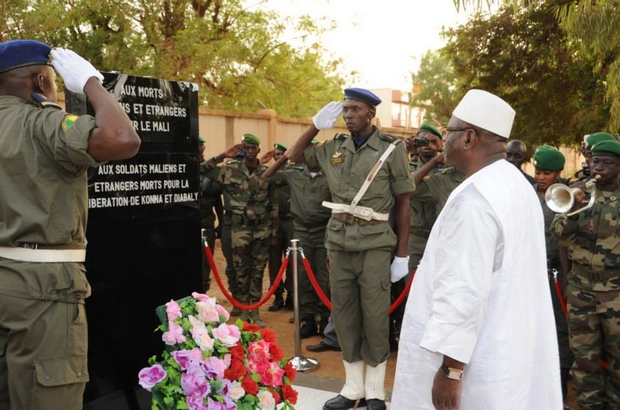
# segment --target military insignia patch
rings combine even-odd
[[[69,130],[69,129],[78,118],[78,116],[72,115],[66,115],[62,123],[62,127],[65,132]]]

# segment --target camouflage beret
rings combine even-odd
[[[285,151],[288,149],[287,146],[281,143],[275,143],[274,145],[274,149],[278,150]]]
[[[253,144],[260,145],[260,141],[259,138],[252,134],[248,133],[247,133],[243,135],[242,142],[248,144]]]
[[[587,136],[586,141],[587,145],[590,149],[599,142],[611,140],[615,140],[613,136],[610,134],[603,132],[596,132],[598,133],[594,133]]]
[[[565,157],[560,151],[553,147],[544,145],[537,148],[534,155],[534,163],[535,167],[543,170],[552,171],[559,171],[563,169],[565,164]]]
[[[440,138],[442,137],[441,132],[438,130],[433,126],[427,123],[423,123],[418,130],[418,134],[423,131],[427,131],[439,137]]]
[[[592,148],[592,156],[620,156],[620,142],[614,139],[610,140],[606,140],[596,143]]]
[[[48,45],[35,40],[12,40],[6,42],[0,43],[0,73],[23,67],[35,65],[50,65],[49,55],[52,48]]]

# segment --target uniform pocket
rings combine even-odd
[[[39,385],[46,387],[60,386],[78,383],[85,383],[89,381],[89,377],[86,357],[66,357],[46,360],[42,361],[35,361],[36,380]]]

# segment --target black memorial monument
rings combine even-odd
[[[129,409],[140,409],[135,395],[139,370],[147,365],[148,357],[160,353],[164,347],[160,332],[154,332],[159,323],[154,311],[156,307],[172,299],[181,298],[201,289],[202,265],[199,205],[198,93],[196,84],[104,72],[104,85],[126,111],[142,140],[141,149],[135,157],[128,160],[110,162],[94,170],[89,180],[89,214],[87,234],[88,243],[86,261],[87,276],[92,287],[92,295],[86,301],[89,330],[89,367],[90,379],[85,392],[85,408],[98,408],[88,403],[97,403],[111,396],[126,396],[122,405]],[[76,114],[94,113],[83,95],[66,92],[66,111]]]

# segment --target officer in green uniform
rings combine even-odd
[[[307,166],[288,167],[281,171],[275,172],[287,164],[287,158],[283,157],[278,159],[262,176],[268,178],[275,174],[277,181],[284,180],[290,188],[291,213],[293,225],[293,238],[300,240],[298,245],[302,250],[321,289],[326,296],[330,298],[329,273],[326,262],[327,258],[327,251],[325,247],[325,235],[327,223],[331,215],[330,209],[322,206],[322,201],[331,201],[331,195],[325,174],[318,168],[311,168]],[[304,323],[300,330],[300,338],[307,338],[323,332],[329,321],[330,311],[320,299],[313,287],[300,257],[299,259],[298,274],[299,309],[301,318]],[[321,319],[317,326],[316,317]]]
[[[415,189],[409,174],[405,144],[397,138],[384,134],[372,124],[380,99],[370,91],[358,88],[345,89],[345,101],[328,103],[313,119],[313,126],[306,130],[298,140],[290,158],[295,162],[305,162],[312,167],[320,166],[327,178],[333,202],[323,203],[333,211],[327,227],[326,244],[331,267],[330,280],[334,321],[341,345],[346,377],[345,385],[339,395],[325,403],[324,410],[349,409],[360,399],[365,398],[369,409],[385,409],[384,381],[386,360],[389,354],[388,334],[389,330],[390,284],[391,277],[405,276],[408,269],[407,245],[409,233],[409,194]],[[309,142],[322,130],[332,128],[341,113],[351,135],[337,135],[334,139],[314,145]],[[395,231],[390,227],[387,216],[395,205]],[[390,267],[392,254],[396,255]]]
[[[581,145],[580,150],[585,160],[582,164],[582,169],[578,171],[574,174],[574,180],[571,182],[578,181],[588,181],[591,177],[591,166],[592,154],[591,150],[594,145],[605,140],[613,140],[614,138],[612,135],[604,132],[596,132],[598,133],[589,134],[584,136],[584,140]]]
[[[564,182],[560,179],[560,174],[565,164],[565,157],[560,151],[553,147],[544,145],[537,147],[534,154],[535,176],[536,183],[534,186],[541,204],[544,218],[547,260],[549,280],[560,358],[560,371],[563,397],[566,398],[568,391],[568,377],[574,358],[569,346],[567,322],[560,297],[557,292],[555,284],[557,280],[560,284],[564,283],[565,268],[568,264],[562,262],[561,258],[566,258],[566,247],[560,247],[550,228],[556,213],[550,209],[545,200],[545,194],[551,185]]]
[[[559,242],[568,244],[569,257],[572,262],[572,269],[568,276],[567,302],[568,310],[569,344],[576,358],[571,371],[574,385],[577,389],[577,401],[581,408],[594,409],[620,409],[620,310],[620,191],[619,187],[620,167],[620,143],[614,140],[606,140],[592,146],[592,174],[596,181],[595,186],[596,201],[593,207],[571,216],[557,214],[552,224],[552,230]],[[576,195],[572,212],[582,207],[580,195]],[[585,189],[584,182],[576,182],[570,186]],[[601,358],[608,364],[605,368],[600,364]]]
[[[107,161],[133,157],[139,149],[140,141],[129,118],[101,84],[103,77],[91,64],[70,50],[58,48],[53,50],[47,45],[33,40],[15,40],[0,43],[0,179],[3,185],[0,200],[0,393],[0,409],[81,409],[84,389],[89,378],[87,364],[87,328],[83,301],[91,294],[83,263],[86,249],[87,191],[87,171]],[[95,110],[95,117],[87,115],[77,117],[64,112],[57,104],[56,76],[52,65],[62,77],[66,88],[75,93],[85,94]]]
[[[278,227],[278,206],[274,184],[259,177],[268,168],[258,160],[260,140],[252,134],[244,134],[242,142],[244,161],[233,160],[220,167],[215,166],[226,157],[234,157],[239,150],[239,146],[230,147],[223,153],[209,160],[203,168],[207,176],[214,178],[221,184],[224,197],[224,207],[231,220],[231,237],[234,265],[238,287],[238,300],[244,304],[254,304],[262,298],[262,287],[264,271],[268,261],[270,244],[276,239]],[[244,321],[250,318],[261,327],[266,327],[260,316],[258,309],[242,311],[241,317]]]
[[[221,198],[221,186],[218,181],[213,180],[206,176],[201,175],[200,180],[200,207],[201,227],[204,231],[207,242],[213,253],[215,247],[216,231],[221,231],[221,227],[215,228],[216,216],[219,225],[223,219],[223,208]],[[203,292],[207,292],[210,288],[210,278],[211,268],[203,252]],[[201,162],[205,148],[205,141],[203,137],[199,137],[199,151]]]
[[[269,271],[270,283],[272,287],[282,265],[283,256],[290,244],[292,229],[290,222],[290,189],[285,180],[276,180],[276,194],[278,199],[279,221],[279,226],[277,240],[270,246],[269,265]],[[274,294],[274,303],[267,309],[270,311],[278,311],[285,307],[284,292],[287,291],[287,297],[288,307],[292,308],[292,285],[287,272],[278,286]],[[287,149],[286,145],[280,143],[276,143],[268,160],[273,157],[276,161],[281,158]],[[290,168],[287,160],[284,167]]]

